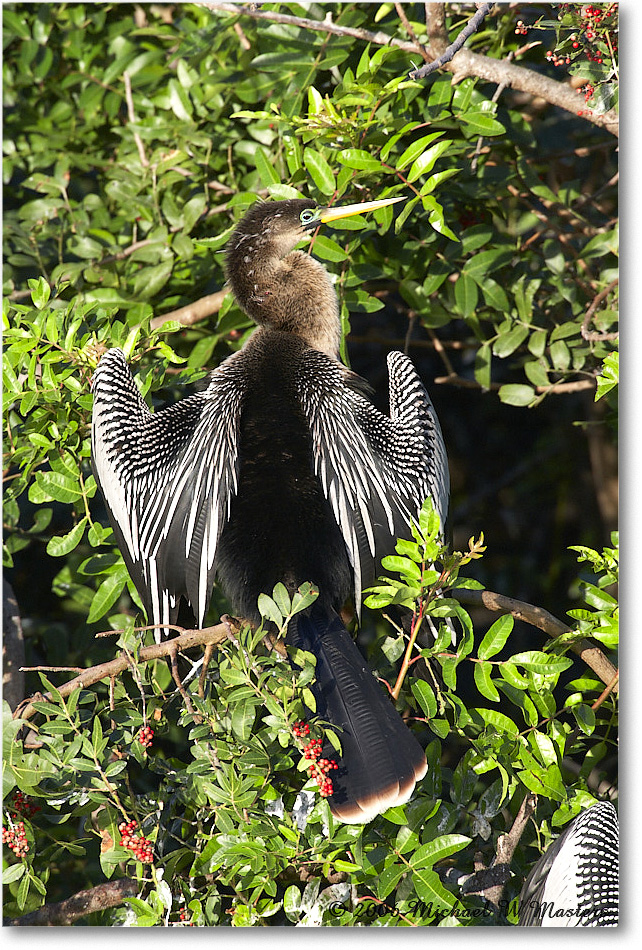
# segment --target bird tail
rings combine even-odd
[[[316,704],[316,714],[336,727],[343,751],[336,770],[330,773],[334,790],[328,801],[333,815],[343,822],[365,823],[392,806],[406,803],[417,781],[426,774],[427,764],[424,752],[370,672],[352,638],[336,613],[314,605],[309,612],[296,615],[290,622],[286,644],[313,653],[316,658],[316,682],[313,688]],[[336,758],[336,752],[327,742],[321,754],[327,758]]]

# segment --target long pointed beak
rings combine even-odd
[[[344,206],[335,206],[323,209],[318,220],[324,224],[350,216],[361,214],[395,203],[406,200],[405,196],[389,198],[365,202]]]

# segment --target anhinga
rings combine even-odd
[[[564,831],[539,859],[525,881],[519,899],[519,926],[572,927],[617,926],[619,917],[619,830],[617,814],[611,802],[600,802],[583,811]]]
[[[382,557],[395,551],[395,538],[409,536],[409,524],[429,494],[444,526],[448,504],[449,480],[445,448],[434,408],[411,362],[400,352],[389,353],[390,418],[377,411],[367,397],[368,385],[339,361],[340,323],[336,294],[324,266],[294,246],[321,224],[390,204],[397,198],[334,208],[321,208],[312,200],[256,202],[237,226],[227,246],[227,276],[237,303],[258,325],[241,350],[227,358],[211,375],[206,389],[152,414],[139,394],[120,349],[105,353],[94,375],[93,464],[123,556],[152,622],[172,623],[183,597],[202,627],[216,574],[235,611],[249,620],[259,620],[257,598],[281,581],[292,592],[308,580],[320,589],[313,607],[291,620],[286,642],[316,655],[316,713],[336,726],[343,749],[329,806],[344,821],[365,822],[392,805],[404,803],[427,768],[424,752],[368,669],[338,614],[351,594],[359,612],[362,589],[373,581]]]

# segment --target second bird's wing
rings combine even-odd
[[[181,595],[188,600],[201,627],[206,614],[214,579],[216,547],[220,533],[229,513],[231,499],[237,488],[238,450],[238,424],[243,394],[242,378],[233,356],[213,373],[207,389],[158,412],[151,413],[140,395],[121,349],[112,349],[103,356],[93,378],[94,403],[92,422],[92,464],[124,559],[143,601],[150,622],[158,624],[175,622]]]
[[[360,609],[362,589],[373,582],[380,558],[394,552],[394,538],[408,536],[410,520],[415,520],[426,497],[430,495],[444,531],[449,499],[449,474],[445,448],[437,416],[427,393],[410,360],[398,351],[388,355],[390,402],[390,417],[383,415],[351,385],[343,366],[316,351],[308,351],[298,377],[299,399],[311,429],[314,468],[342,533],[354,572],[355,604]]]

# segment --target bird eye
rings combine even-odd
[[[300,220],[303,225],[307,225],[313,221],[315,217],[315,210],[307,209],[301,212],[300,216]]]

